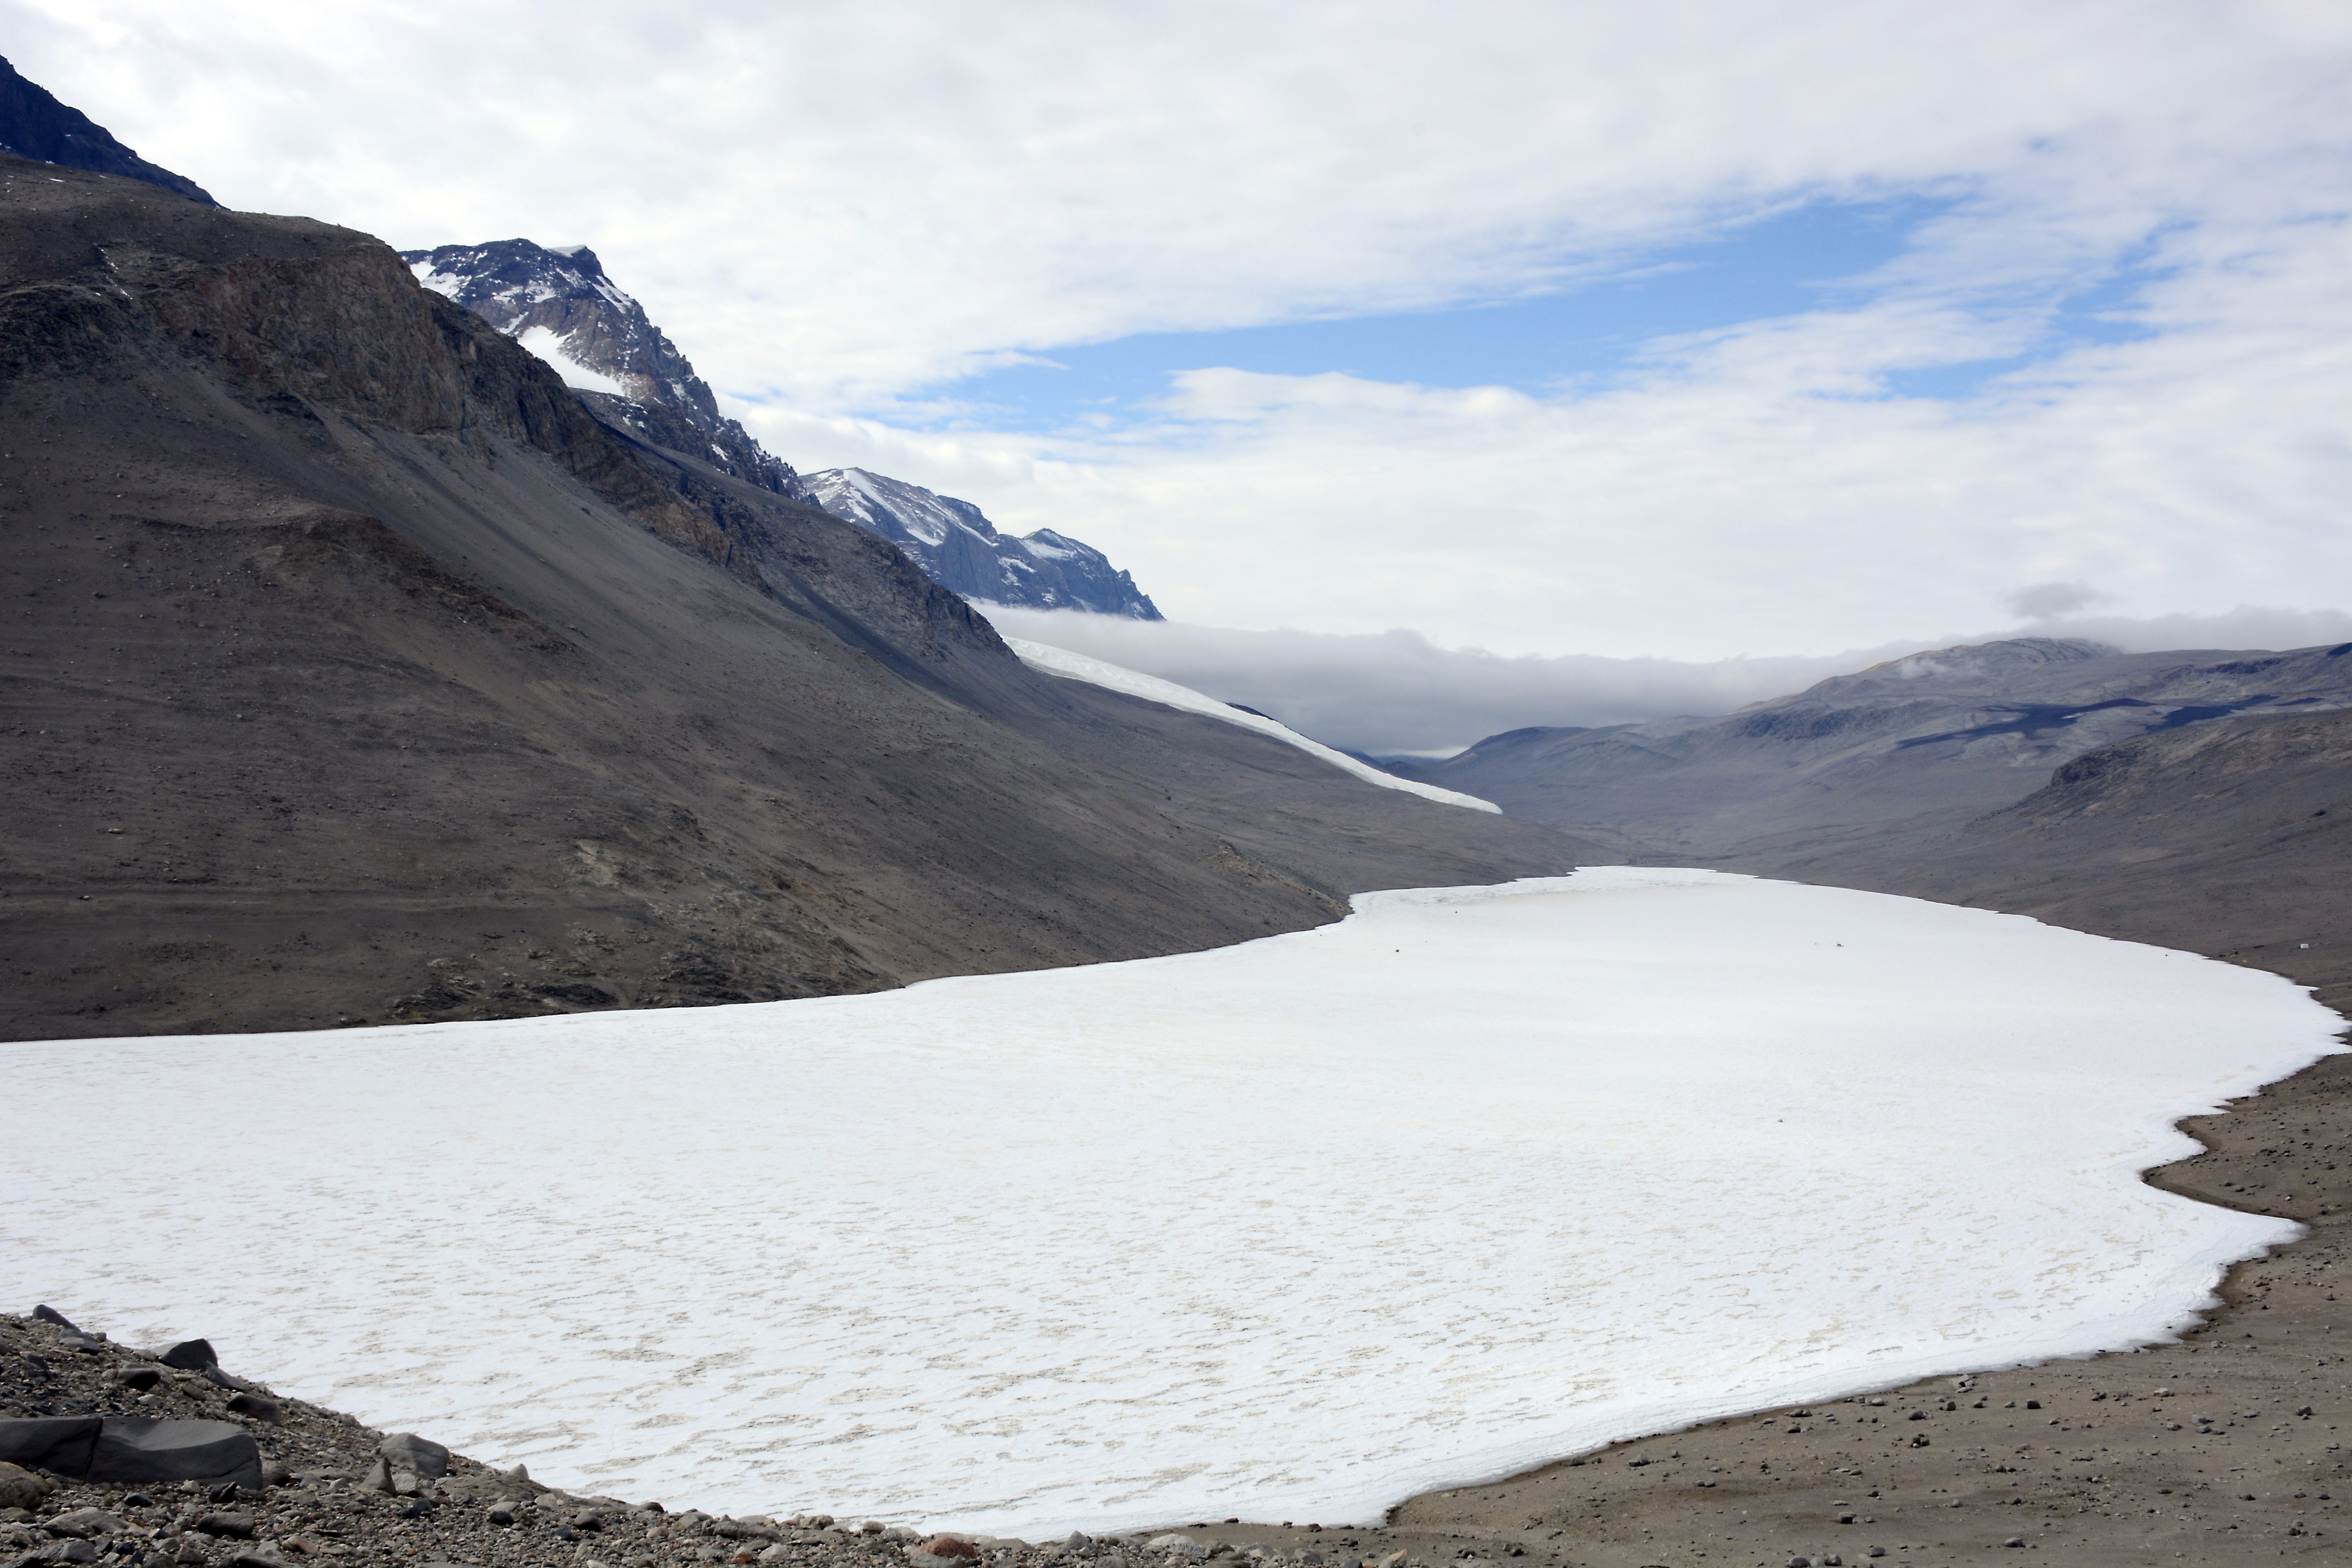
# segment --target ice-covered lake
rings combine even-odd
[[[2332,1049],[2335,1016],[2273,976],[1976,910],[1697,872],[1612,868],[1508,887],[1371,894],[1344,924],[1192,956],[927,984],[871,997],[324,1034],[7,1045],[0,1276],[19,1311],[38,1299],[132,1342],[208,1334],[233,1371],[583,1490],[733,1511],[825,1510],[1028,1535],[1212,1517],[1364,1521],[1404,1496],[1709,1415],[1954,1370],[2147,1342],[2184,1322],[2228,1261],[2293,1234],[2290,1226],[2165,1196],[2134,1173],[2193,1147],[2168,1124]]]

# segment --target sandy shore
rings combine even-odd
[[[1465,1556],[1599,1568],[1813,1563],[1966,1563],[2016,1551],[2022,1560],[2084,1565],[2352,1561],[2352,1275],[2344,1268],[2352,1210],[2352,1056],[2334,1056],[2214,1115],[2181,1123],[2209,1152],[2149,1173],[2154,1185],[2205,1202],[2295,1219],[2312,1227],[2305,1239],[2232,1269],[2221,1289],[2224,1302],[2177,1344],[1914,1384],[1831,1404],[1776,1409],[1632,1442],[1486,1485],[1421,1495],[1392,1511],[1389,1528],[1315,1531],[1270,1524],[1218,1523],[1210,1533],[1235,1544],[1320,1545],[1328,1555],[1378,1557],[1401,1550],[1430,1565]]]

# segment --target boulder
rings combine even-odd
[[[13,1463],[0,1461],[0,1509],[16,1509],[33,1510],[55,1489],[55,1484],[44,1477]]]
[[[379,1445],[379,1453],[395,1472],[405,1469],[425,1481],[437,1481],[446,1475],[450,1452],[446,1447],[412,1433],[388,1435]]]
[[[262,1485],[260,1452],[251,1435],[235,1423],[208,1420],[170,1420],[111,1416],[104,1418],[81,1479],[104,1485],[191,1481],[214,1489],[233,1485],[258,1490]]]
[[[232,1413],[244,1415],[272,1425],[284,1425],[283,1408],[275,1400],[260,1394],[240,1391],[232,1394],[226,1402],[226,1408]]]
[[[37,1321],[48,1323],[70,1333],[79,1334],[82,1331],[62,1314],[46,1304],[37,1305],[31,1315]]]
[[[100,1509],[83,1508],[58,1515],[43,1521],[43,1526],[54,1535],[84,1538],[101,1535],[110,1536],[121,1532],[126,1527],[122,1520]]]
[[[252,1514],[239,1512],[216,1512],[205,1514],[195,1521],[194,1527],[198,1531],[216,1537],[250,1540],[256,1532],[256,1521]]]
[[[155,1388],[164,1380],[163,1371],[156,1366],[141,1364],[118,1369],[112,1375],[112,1380],[117,1385],[134,1392],[142,1392]]]
[[[170,1345],[155,1358],[165,1365],[179,1370],[198,1371],[219,1364],[217,1355],[207,1340],[194,1339]]]

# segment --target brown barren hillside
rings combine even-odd
[[[318,222],[224,212],[131,180],[0,158],[0,521],[9,613],[0,645],[0,938],[8,1037],[283,1028],[782,997],[887,987],[926,976],[1098,961],[1200,948],[1328,921],[1366,887],[1491,880],[1569,868],[1580,847],[1560,834],[1365,786],[1244,731],[1031,673],[979,618],[887,542],[597,421],[550,370],[468,312],[420,289],[388,247]]]

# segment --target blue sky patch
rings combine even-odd
[[[1913,199],[1866,204],[1817,203],[1748,225],[1721,237],[1652,254],[1620,271],[1552,293],[1433,311],[1285,323],[1216,331],[1150,333],[1043,352],[1054,363],[1005,365],[933,390],[992,425],[1054,429],[1097,413],[1126,420],[1138,405],[1164,395],[1172,373],[1215,366],[1291,376],[1339,372],[1374,380],[1444,387],[1505,385],[1537,394],[1622,374],[1651,339],[1808,311],[1852,296],[1851,281],[1903,254],[1915,226],[1949,208],[1949,202]]]

